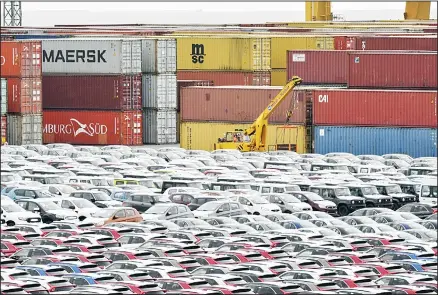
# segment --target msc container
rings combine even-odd
[[[35,114],[41,114],[42,110],[42,77],[24,78],[8,78],[7,81],[8,108],[8,113]]]
[[[7,117],[8,116],[5,115],[1,116],[1,143],[2,145],[6,142],[7,138]]]
[[[177,80],[177,110],[179,113],[180,107],[180,92],[183,87],[198,86],[214,86],[214,85],[213,81],[205,80]]]
[[[176,58],[176,39],[146,39],[141,41],[142,43],[142,73],[176,73],[176,67],[177,63]]]
[[[45,110],[43,113],[43,141],[45,144],[52,143],[86,144],[89,145],[142,145],[142,111],[127,111],[123,112],[117,111],[100,111],[54,110]]]
[[[45,74],[78,74],[82,75],[87,74],[134,74],[141,73],[141,65],[142,57],[141,40],[123,39],[73,39],[68,39],[42,40],[42,47],[43,63],[42,72]]]
[[[143,118],[143,143],[148,144],[173,144],[178,142],[177,137],[177,114],[176,110],[166,110],[144,109]]]
[[[177,36],[177,70],[210,70],[215,71],[219,70],[228,71],[267,71],[271,69],[271,38],[250,36],[229,37],[193,36],[189,37]]]
[[[13,145],[38,144],[42,144],[42,114],[24,114],[22,115],[8,114],[7,119],[7,140],[8,144]]]
[[[1,69],[0,67],[2,77],[36,77],[41,76],[42,71],[41,50],[41,41],[0,41],[1,49]]]
[[[98,110],[137,110],[141,109],[142,97],[142,86],[141,88],[142,79],[141,75],[125,75],[109,76],[111,75],[101,76],[93,75],[91,76],[43,76],[43,90],[44,96],[43,105],[43,109],[75,109]]]
[[[2,78],[1,79],[0,89],[1,93],[1,116],[6,115],[7,111],[8,102],[7,89],[7,80]]]
[[[334,49],[334,37],[310,36],[291,36],[287,37],[271,37],[271,65],[272,69],[285,69],[287,66],[287,51],[292,50],[329,50]]]
[[[159,109],[163,108],[176,109],[177,107],[177,76],[174,74],[161,74],[157,75],[151,74],[144,74],[142,77],[142,92],[143,102],[142,104],[144,108],[152,108]]]
[[[334,49],[339,50],[414,50],[433,51],[437,51],[437,35],[432,36],[347,36],[338,36],[334,37]]]
[[[177,71],[177,80],[208,80],[213,81],[215,86],[239,85],[258,86],[271,86],[271,77],[270,72],[265,71],[259,72],[220,71],[219,71]]]
[[[253,122],[268,105],[273,98],[281,91],[282,87],[273,87],[267,86],[263,87],[253,86],[216,86],[212,87],[191,87],[183,88],[181,92],[181,121],[205,121],[228,122]],[[272,123],[286,123],[286,114],[288,110],[293,110],[293,114],[290,119],[290,123],[299,124],[304,124],[306,117],[306,108],[305,97],[297,94],[293,92],[278,106],[269,119]]]
[[[190,150],[203,150],[210,151],[214,150],[215,146],[219,138],[223,137],[227,131],[233,131],[236,129],[246,129],[251,125],[244,123],[238,123],[234,124],[226,123],[185,122],[182,122],[180,126],[180,147]],[[267,129],[267,143],[268,147],[272,147],[278,144],[295,144],[297,153],[303,153],[307,152],[305,146],[306,132],[306,128],[302,126],[285,126],[288,128],[282,128],[282,125],[269,125]]]
[[[347,127],[325,126],[314,126],[314,153],[324,154],[332,152],[348,152],[356,155],[367,154],[372,154],[381,155],[391,153],[396,153],[407,154],[413,157],[437,157],[437,130],[434,128],[397,128],[389,127],[385,128],[379,127]]]
[[[305,96],[313,98],[313,124],[318,125],[381,126],[435,127],[437,126],[437,104],[436,106],[437,95],[436,91],[380,90],[340,89],[328,89],[324,90],[315,90],[311,91]]]
[[[388,52],[384,53],[360,52],[356,52],[348,54],[348,87],[355,87],[386,88],[437,88],[437,53],[403,52]]]

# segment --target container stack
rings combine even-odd
[[[60,143],[102,145],[107,144],[142,145],[142,112],[141,41],[130,39],[55,39],[43,41],[43,90],[46,94],[46,98],[43,103],[43,139],[44,143]]]
[[[177,78],[176,73],[177,67],[176,58],[177,54],[176,41],[173,37],[165,39],[148,39],[142,40],[142,94],[143,98],[142,102],[143,112],[143,143],[148,144],[173,144],[178,142],[177,133],[177,109],[178,105],[177,100]]]
[[[1,106],[1,127],[2,145],[6,142],[11,145],[38,144],[42,144],[42,97],[41,60],[41,41],[2,41],[1,44]]]

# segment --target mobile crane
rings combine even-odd
[[[302,80],[299,76],[293,76],[278,94],[274,97],[266,108],[252,124],[251,126],[244,131],[242,130],[238,130],[226,132],[223,138],[219,138],[217,143],[215,145],[215,150],[224,149],[237,149],[243,152],[256,151],[262,152],[266,150],[267,146],[266,144],[268,121],[269,118],[272,113],[279,105],[292,91],[297,85],[301,84]],[[242,142],[241,139],[244,133],[251,138],[248,142]],[[292,112],[288,111],[287,118],[290,118]]]

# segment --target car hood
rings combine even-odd
[[[122,202],[115,200],[112,200],[108,201],[96,201],[96,203],[99,203],[105,205],[109,207],[120,207],[122,206]]]
[[[417,198],[413,195],[402,193],[395,193],[393,194],[389,194],[389,196],[397,198],[415,198],[413,199]]]
[[[337,198],[341,200],[359,201],[363,201],[364,199],[360,197],[354,196],[338,196]]]
[[[149,220],[154,219],[162,220],[166,219],[164,214],[156,214],[148,213],[144,213],[140,215],[144,218],[142,219],[145,219]]]
[[[276,210],[281,210],[279,206],[275,204],[255,204],[254,208],[255,207],[257,207],[262,209],[263,210],[269,210],[267,211]]]
[[[389,196],[388,196],[377,194],[379,195],[363,195],[367,198],[374,199],[386,199],[391,197]]]
[[[194,216],[197,217],[207,217],[212,215],[216,212],[214,211],[200,211],[196,210],[194,211],[193,212]]]
[[[88,217],[86,220],[87,223],[90,222],[96,225],[103,225],[104,222],[108,220],[108,218],[102,218],[92,217]]]
[[[316,201],[315,203],[322,208],[333,207],[337,207],[335,203],[331,201],[325,200],[321,200],[323,201]]]
[[[79,215],[71,210],[57,209],[59,210],[49,210],[48,212],[50,213],[55,214],[64,218],[69,217],[73,217],[77,218],[78,216]]]
[[[77,213],[80,215],[92,216],[90,215],[98,211],[98,209],[92,208],[79,208],[81,209],[77,209]]]
[[[302,209],[307,208],[311,208],[311,206],[310,205],[306,203],[301,202],[299,203],[286,203],[284,204],[288,205],[298,208]]]

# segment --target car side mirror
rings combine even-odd
[[[173,214],[169,211],[169,212],[166,213],[166,216],[169,216]]]
[[[245,204],[248,206],[253,206],[252,203],[248,202]]]
[[[97,201],[93,198],[89,200],[93,203],[94,203]]]
[[[1,209],[0,214],[3,214],[4,210],[3,212],[3,209]]]
[[[76,209],[75,206],[69,206],[68,208],[72,210],[75,210]]]

